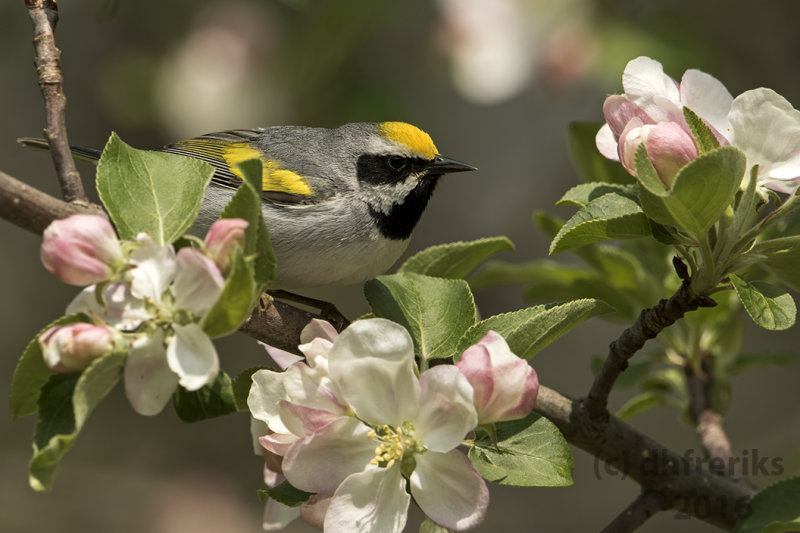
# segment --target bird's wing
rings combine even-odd
[[[205,161],[215,167],[215,173],[211,181],[216,185],[234,189],[239,187],[242,182],[242,175],[235,164],[252,159],[260,159],[262,163],[262,197],[273,202],[285,204],[297,204],[307,202],[314,198],[315,192],[304,177],[288,169],[283,168],[266,154],[253,145],[259,134],[259,130],[231,130],[223,132],[212,133],[174,143],[163,148],[162,151],[191,157]]]

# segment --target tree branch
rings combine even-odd
[[[25,0],[34,29],[35,62],[40,87],[45,103],[46,125],[43,131],[49,145],[64,200],[68,202],[88,203],[81,180],[71,153],[67,135],[65,115],[66,99],[63,90],[63,80],[60,64],[60,50],[55,46],[54,30],[58,17],[58,8],[56,0]]]
[[[665,508],[665,501],[663,497],[660,493],[653,491],[643,491],[634,501],[608,525],[600,533],[629,533],[634,531],[644,524],[651,516]]]
[[[684,368],[687,384],[690,406],[690,413],[696,425],[696,430],[703,446],[708,454],[710,460],[718,464],[728,465],[731,454],[730,442],[724,429],[722,416],[714,411],[711,402],[711,391],[713,380],[711,357],[707,354],[701,354],[700,361],[701,369],[695,369],[688,361]],[[727,475],[734,475],[727,467],[720,471]]]
[[[608,417],[607,404],[609,395],[617,378],[628,367],[628,361],[637,351],[641,349],[647,340],[654,338],[664,329],[678,320],[687,312],[703,307],[710,307],[717,305],[710,297],[695,294],[690,287],[688,281],[684,280],[677,292],[668,300],[662,299],[655,307],[643,310],[633,325],[625,330],[609,347],[609,353],[600,371],[595,378],[586,400],[587,409],[594,420]]]
[[[731,531],[737,519],[748,511],[747,505],[754,492],[745,482],[715,475],[706,468],[706,461],[692,461],[673,452],[654,440],[613,416],[600,422],[590,414],[586,400],[573,401],[546,387],[540,385],[535,411],[551,420],[571,443],[590,453],[640,484],[643,490],[659,492],[664,500],[664,508],[672,508]]]

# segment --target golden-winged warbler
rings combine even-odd
[[[359,283],[384,272],[391,267],[407,247],[412,232],[426,206],[439,178],[445,173],[474,170],[472,166],[440,155],[429,135],[413,125],[401,122],[351,123],[334,129],[293,126],[280,126],[213,133],[171,144],[159,150],[204,160],[214,166],[215,170],[192,233],[203,235],[211,223],[217,219],[241,182],[241,174],[234,164],[259,157],[262,162],[262,209],[276,258],[277,277],[271,287],[290,289]],[[77,146],[72,151],[82,158],[98,159],[101,151]],[[23,144],[38,145],[32,139],[23,139]]]

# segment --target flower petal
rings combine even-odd
[[[366,470],[347,477],[336,491],[326,512],[324,524],[326,533],[400,533],[405,526],[410,498],[405,489],[405,481],[398,467],[388,469],[371,466]]]
[[[279,401],[286,399],[286,395],[284,387],[284,373],[263,369],[254,373],[251,378],[252,382],[247,399],[248,407],[253,417],[266,423],[272,431],[283,432],[288,431],[280,420],[277,407]]]
[[[603,113],[607,123],[616,138],[620,136],[622,132],[631,120],[635,118],[640,120],[642,124],[654,124],[656,121],[640,108],[626,97],[621,95],[613,95],[605,99],[603,106]]]
[[[338,336],[331,349],[329,356],[330,375],[339,386],[342,396],[360,418],[370,425],[385,424],[397,426],[410,419],[419,404],[419,384],[414,372],[414,353],[413,342],[407,331],[400,325],[385,319],[376,318],[361,320],[353,323]]]
[[[672,122],[663,122],[656,125],[650,130],[646,143],[648,156],[656,170],[660,179],[667,187],[671,186],[680,169],[698,156],[698,151],[692,138],[679,124]]]
[[[338,337],[338,333],[334,327],[329,322],[318,319],[312,319],[301,332],[300,339],[302,344],[305,344],[316,338],[322,338],[331,342],[332,343]]]
[[[291,507],[270,498],[266,501],[264,512],[262,519],[262,529],[268,531],[279,530],[283,529],[296,519],[300,517],[301,511],[299,507]]]
[[[617,146],[617,142],[608,124],[604,124],[598,131],[596,135],[595,142],[599,152],[605,157],[614,161],[619,161]]]
[[[731,142],[746,154],[748,168],[759,164],[759,181],[763,186],[782,192],[794,192],[798,184],[793,180],[800,177],[800,113],[783,97],[770,89],[760,88],[744,92],[733,100],[729,117],[731,128]]]
[[[197,250],[187,247],[178,251],[176,258],[176,273],[172,289],[175,297],[175,308],[188,310],[197,316],[201,316],[212,307],[219,297],[225,282],[216,264],[210,259]]]
[[[466,377],[454,365],[440,365],[429,369],[420,375],[421,396],[419,410],[413,420],[417,434],[421,437],[425,447],[434,452],[447,452],[459,446],[467,433],[475,428],[478,420],[473,401],[473,389]]]
[[[640,56],[627,64],[622,77],[622,83],[626,95],[656,121],[661,121],[667,118],[664,114],[663,101],[657,102],[657,96],[679,105],[680,101],[680,95],[677,82],[665,74],[661,63],[645,56]]]
[[[489,500],[489,493],[486,484],[468,458],[461,451],[454,450],[445,454],[430,452],[416,456],[417,465],[409,480],[412,495],[425,514],[437,523],[454,531],[461,531],[476,526],[484,519]]]
[[[162,330],[158,329],[150,337],[143,337],[135,340],[126,359],[123,375],[126,396],[133,407],[140,415],[150,416],[160,413],[171,398],[178,384],[178,377],[168,366]]]
[[[131,282],[131,291],[136,298],[151,299],[160,305],[162,296],[174,278],[175,272],[175,253],[172,246],[162,246],[158,244],[146,233],[141,233],[135,238],[140,247],[131,252],[130,259],[130,264],[135,267],[130,270]]]
[[[304,358],[291,353],[269,345],[258,340],[258,344],[264,348],[281,370],[285,370],[290,366],[304,360]]]
[[[347,414],[348,408],[346,404],[341,398],[341,394],[337,386],[328,375],[326,369],[312,368],[305,364],[298,364],[292,366],[285,371],[283,384],[287,400],[297,404],[327,411],[340,415]]]
[[[180,385],[190,391],[197,390],[214,380],[219,370],[219,363],[216,351],[210,338],[205,334],[200,326],[192,323],[184,326],[173,324],[174,335],[167,347],[167,361],[171,369],[178,375]]]
[[[704,72],[693,69],[685,71],[680,84],[680,99],[682,105],[692,110],[718,132],[724,135],[728,130],[730,125],[728,118],[733,98],[729,91],[719,80]]]

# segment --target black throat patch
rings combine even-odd
[[[419,181],[418,185],[408,194],[403,202],[394,204],[387,214],[369,206],[369,211],[382,235],[389,239],[396,240],[403,240],[408,239],[419,220],[438,182],[440,175],[424,176]]]

